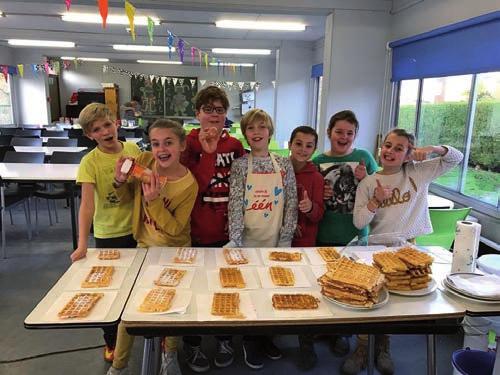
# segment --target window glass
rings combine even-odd
[[[0,125],[7,124],[13,124],[12,106],[11,102],[10,85],[10,75],[7,81],[4,79],[3,75],[0,75]]]
[[[414,134],[415,133],[416,117],[416,111],[418,96],[418,92],[419,80],[417,79],[415,80],[407,80],[401,81],[399,95],[399,107],[397,123],[397,127],[402,128]]]

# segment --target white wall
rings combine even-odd
[[[0,46],[0,64],[3,65],[12,65],[14,64],[13,59],[13,49],[9,47],[5,46]]]
[[[276,59],[260,59],[256,65],[255,80],[262,83],[259,89],[256,93],[256,101],[255,106],[266,111],[273,119],[275,116],[275,88],[272,83],[276,78]]]
[[[277,60],[276,99],[276,114],[275,118],[276,134],[276,138],[281,147],[288,140],[292,130],[297,126],[306,124],[308,120],[309,87],[312,62],[312,43],[287,41],[283,41],[279,50],[279,56]]]

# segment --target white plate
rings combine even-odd
[[[239,268],[242,274],[244,280],[246,285],[244,288],[223,288],[220,282],[219,273],[219,269],[213,270],[207,270],[208,288],[211,291],[220,291],[225,292],[242,290],[255,289],[260,289],[260,284],[257,280],[254,274],[253,268],[243,268]],[[239,267],[230,267],[233,268],[237,268]]]
[[[190,289],[191,285],[196,269],[192,267],[181,267],[177,265],[173,266],[154,265],[150,265],[144,272],[141,277],[138,281],[138,286],[150,288],[155,286],[154,282],[160,275],[164,268],[174,268],[180,270],[185,270],[186,273],[175,288],[180,289]]]
[[[76,270],[75,274],[65,287],[65,290],[69,291],[72,290],[79,290],[87,292],[91,292],[95,290],[105,290],[120,289],[128,269],[124,267],[115,267],[114,271],[110,285],[106,287],[94,288],[84,288],[80,285],[85,279],[89,273],[92,267],[83,267]]]
[[[177,253],[177,248],[161,248],[161,251],[158,263],[162,265],[178,266],[191,267],[195,266],[200,267],[204,265],[204,250],[200,248],[193,248],[198,251],[194,262],[192,264],[186,263],[177,263],[173,261]]]
[[[379,302],[375,304],[371,307],[367,307],[355,305],[353,305],[338,301],[330,297],[323,295],[322,297],[331,302],[335,304],[348,309],[360,311],[367,310],[371,310],[379,308],[387,304],[389,300],[389,294],[385,288],[383,289],[382,289],[379,295]]]
[[[458,276],[462,279],[469,279],[479,277],[484,277],[488,278],[488,276],[482,274],[476,273],[458,272],[460,273],[456,273],[447,275],[444,281],[447,287],[459,293],[474,299],[493,301],[500,303],[500,298],[497,296],[490,296],[478,295],[459,286],[453,280],[450,276]],[[483,285],[487,283],[487,279],[485,279]],[[495,282],[495,290],[497,286]]]
[[[148,313],[139,311],[139,307],[142,303],[147,294],[152,288],[138,288],[134,295],[132,302],[132,309],[138,314],[152,315],[169,314],[175,313],[180,314],[184,314],[188,307],[192,296],[192,292],[187,290],[177,289],[171,305],[170,309],[164,312],[154,312]]]
[[[302,265],[306,265],[305,256],[303,252],[298,248],[272,248],[268,249],[263,249],[261,253],[262,258],[264,265],[270,265],[274,266],[276,265],[285,266]],[[269,259],[269,254],[274,251],[281,252],[294,253],[298,252],[302,254],[300,261],[274,261]]]
[[[239,267],[250,266],[254,266],[261,265],[261,263],[258,255],[256,249],[252,248],[240,248],[247,258],[249,263],[238,265],[229,265],[226,261],[224,257],[222,248],[217,248],[219,249],[215,249],[216,263],[217,267],[237,266]]]
[[[431,278],[426,288],[417,290],[389,290],[389,292],[396,295],[409,296],[413,297],[418,296],[424,296],[430,294],[436,290],[437,288],[437,282],[433,279],[435,278]]]
[[[310,289],[311,285],[302,269],[302,267],[298,266],[292,267],[294,266],[282,266],[291,269],[294,275],[295,279],[295,284],[292,286],[278,286],[273,283],[270,274],[269,267],[261,267],[257,268],[257,271],[262,284],[262,288],[269,289],[299,288],[306,287]]]
[[[500,305],[500,302],[496,301],[482,300],[474,298],[469,297],[459,293],[453,290],[448,287],[445,281],[445,279],[443,279],[441,285],[444,291],[448,292],[453,295],[467,300],[473,302],[477,303],[494,304]]]

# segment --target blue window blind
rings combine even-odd
[[[323,75],[323,64],[321,63],[319,64],[313,65],[312,68],[311,74],[311,78],[315,78],[319,77]]]
[[[478,73],[500,70],[500,10],[454,24],[442,27],[419,35],[392,42],[388,45],[392,48],[392,81],[399,81],[405,79],[412,79]]]

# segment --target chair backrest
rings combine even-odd
[[[77,147],[78,141],[77,139],[73,138],[63,139],[65,138],[49,138],[47,142],[47,146],[50,147]]]
[[[68,130],[51,130],[43,129],[42,132],[42,137],[68,137]]]
[[[50,163],[53,164],[80,164],[80,162],[83,157],[86,153],[84,152],[72,152],[54,151],[51,156],[50,159]]]
[[[45,153],[41,152],[24,152],[6,151],[3,162],[6,163],[27,163],[42,164],[44,163]]]
[[[71,138],[77,138],[82,137],[84,136],[83,129],[68,129],[68,136]]]
[[[40,138],[33,138],[17,137],[13,137],[10,144],[13,146],[42,146],[42,139]]]
[[[13,136],[11,135],[0,135],[0,146],[9,146],[11,142]]]
[[[78,137],[77,146],[80,147],[87,147],[90,149],[96,148],[97,144],[94,140],[92,140],[85,136],[80,136],[82,137]]]
[[[2,162],[4,161],[4,157],[7,151],[10,151],[15,152],[15,150],[13,146],[5,145],[6,146],[2,146],[4,145],[0,146],[0,162]]]
[[[14,136],[17,130],[17,128],[0,128],[0,134],[3,135],[9,135]]]
[[[41,135],[41,129],[17,129],[15,133],[15,136],[22,137],[40,137]]]

